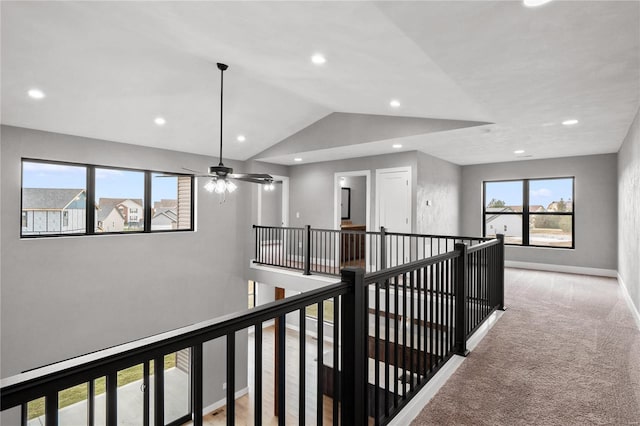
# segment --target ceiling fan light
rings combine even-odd
[[[225,192],[226,188],[226,184],[224,180],[222,179],[218,179],[215,184],[215,192],[219,194],[221,194]]]
[[[214,179],[210,179],[204,186],[204,189],[211,193],[213,192],[216,187],[216,185],[214,181]]]
[[[232,193],[237,189],[237,185],[236,185],[232,182],[231,181],[227,181],[226,184],[227,191],[230,193]]]

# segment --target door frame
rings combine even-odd
[[[413,191],[412,170],[412,166],[404,166],[402,167],[387,168],[381,169],[376,169],[376,202],[375,217],[376,229],[380,229],[380,191],[381,185],[379,184],[381,175],[385,173],[398,172],[408,172],[408,181],[409,193],[407,209],[407,215],[410,234],[413,230],[413,221],[412,209]]]
[[[358,171],[335,172],[334,177],[334,229],[339,230],[341,223],[341,211],[340,207],[341,203],[341,188],[339,184],[340,177],[347,177],[354,176],[359,177],[364,176],[366,180],[366,213],[365,211],[366,218],[365,223],[367,232],[371,230],[370,220],[371,216],[370,212],[371,206],[371,170],[362,170]]]

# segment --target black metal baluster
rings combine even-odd
[[[150,361],[148,360],[143,363],[143,426],[149,426],[150,422],[150,365]],[[90,394],[94,391],[93,386],[90,386]],[[91,381],[89,385],[93,385],[93,381]]]
[[[254,339],[254,374],[255,388],[254,411],[254,426],[260,426],[262,423],[262,361],[263,357],[262,350],[262,322],[258,322],[255,326]]]
[[[190,350],[192,369],[191,371],[192,375],[192,392],[191,396],[192,400],[192,404],[193,426],[202,426],[203,420],[203,359],[203,346],[201,342],[191,347],[191,352]]]
[[[88,381],[88,399],[87,422],[87,426],[94,426],[95,422],[95,382],[93,379]],[[148,424],[148,419],[144,425],[147,426]],[[149,387],[146,385],[145,390]],[[147,400],[148,402],[148,395]]]
[[[391,338],[390,327],[390,317],[391,313],[390,306],[390,283],[387,279],[385,282],[385,354],[385,392],[384,397],[385,417],[389,417],[389,393],[391,389],[389,378],[389,362]]]
[[[278,424],[280,426],[285,426],[286,416],[286,399],[285,401],[286,391],[286,316],[282,315],[278,319],[279,326],[277,328],[278,335],[277,344],[277,374],[277,402]]]
[[[306,351],[306,317],[305,308],[300,308],[299,313],[299,368],[299,425],[304,426],[306,414],[305,412],[306,392],[306,363],[305,359]],[[334,368],[338,368],[334,366]]]
[[[414,379],[416,370],[414,363],[414,334],[415,330],[414,325],[415,318],[414,303],[415,302],[414,295],[414,288],[415,278],[414,280],[415,271],[411,271],[409,274],[410,283],[410,324],[409,322],[410,340],[409,352],[410,360],[409,364],[410,366],[410,391],[413,392],[414,388]]]
[[[333,341],[333,382],[334,386],[333,397],[333,424],[337,425],[339,417],[339,403],[341,396],[342,389],[339,372],[339,368],[340,334],[340,301],[339,297],[334,297],[334,305],[333,316],[334,325],[333,332],[334,336]]]
[[[394,326],[394,374],[393,378],[394,382],[394,407],[397,408],[398,406],[399,389],[398,388],[398,378],[399,350],[398,346],[399,342],[399,335],[398,324],[401,317],[399,313],[399,305],[398,282],[398,276],[394,276],[394,283],[395,315]]]
[[[317,396],[316,400],[317,404],[317,425],[322,426],[323,422],[323,404],[324,396],[322,378],[323,377],[322,373],[324,362],[324,356],[323,352],[324,346],[323,330],[324,314],[324,302],[320,302],[316,305],[318,306],[317,319],[317,335],[318,339],[317,348]]]
[[[403,306],[402,307],[402,330],[403,334],[402,343],[402,365],[403,377],[402,381],[403,387],[402,391],[403,399],[407,398],[406,397],[406,393],[407,383],[406,384],[407,376],[406,354],[407,344],[407,322],[408,318],[407,311],[408,313],[407,300],[407,275],[403,273],[402,278]]]
[[[374,400],[374,419],[375,425],[379,425],[380,415],[379,398],[380,382],[380,375],[379,366],[380,360],[379,353],[380,331],[380,286],[379,282],[375,282],[375,312],[374,317],[375,323],[374,358],[374,366],[375,376],[374,381],[375,385]]]
[[[233,331],[226,335],[226,351],[227,365],[226,374],[227,386],[226,393],[227,425],[231,426],[235,425],[235,332]]]
[[[434,265],[428,265],[430,278],[429,283],[429,316],[430,320],[429,333],[430,344],[429,353],[429,371],[431,372],[434,366],[433,357],[435,353],[434,328],[434,298],[435,294],[434,281]]]
[[[54,390],[45,396],[45,426],[58,426],[58,391]]]
[[[106,426],[113,426],[117,425],[117,372],[110,372],[106,377]]]

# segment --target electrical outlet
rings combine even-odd
[[[225,382],[223,382],[222,389],[225,390],[227,389],[227,383]]]

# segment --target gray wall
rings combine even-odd
[[[170,151],[4,126],[1,130],[1,256],[1,376],[6,377],[25,370],[233,312],[246,309],[247,287],[245,278],[251,229],[252,184],[240,183],[237,191],[220,204],[218,196],[205,192],[198,181],[196,198],[197,232],[30,239],[20,239],[21,157],[169,171],[181,171],[181,166],[204,171],[208,165],[217,164],[217,159]],[[225,370],[223,342],[205,346],[205,405],[224,398],[222,384],[225,380]],[[246,334],[238,334],[237,388],[246,387]],[[229,165],[240,169],[241,164],[229,161]]]
[[[282,195],[283,186],[280,184],[276,184],[274,191],[261,191],[261,215],[262,213],[261,222],[261,226],[283,226],[282,221]]]
[[[575,250],[564,249],[521,247],[507,247],[505,259],[515,261],[608,269],[613,270],[617,269],[617,207],[618,203],[617,190],[617,161],[616,154],[574,157],[466,166],[462,168],[462,233],[466,235],[482,235],[482,183],[486,180],[575,176]]]
[[[417,160],[415,151],[394,154],[315,163],[290,167],[291,184],[290,189],[290,226],[298,227],[308,225],[315,227],[333,229],[335,225],[334,214],[334,177],[337,172],[368,170],[371,172],[371,226],[375,227],[375,169],[409,166],[412,168],[412,188],[416,187],[416,175]],[[415,211],[415,190],[412,195],[412,210]],[[300,217],[296,218],[296,212],[300,212]],[[414,224],[415,226],[415,215],[413,215]]]
[[[618,271],[630,294],[636,307],[640,312],[640,112],[639,110],[618,154]]]
[[[452,235],[458,235],[460,227],[460,199],[462,172],[462,168],[456,165],[418,151],[418,174],[417,178],[416,211],[416,232],[423,234]],[[428,200],[430,205],[426,206]]]
[[[350,193],[351,197],[350,219],[354,225],[366,225],[366,176],[347,176],[345,179],[345,183],[344,187],[351,189]]]

